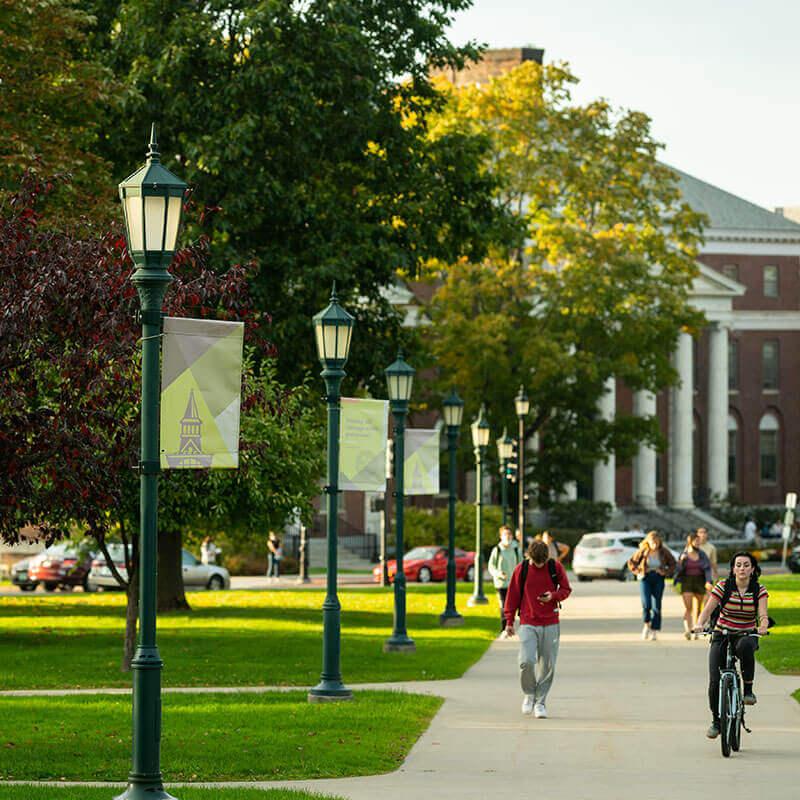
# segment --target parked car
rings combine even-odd
[[[33,580],[29,577],[29,569],[30,559],[25,559],[15,563],[11,568],[10,573],[12,585],[18,586],[23,591],[34,591],[38,585],[38,582]]]
[[[800,547],[796,547],[789,557],[787,559],[787,565],[792,573],[800,573]]]
[[[213,590],[230,589],[230,574],[225,568],[215,565],[204,565],[188,551],[183,548],[182,557],[183,580],[185,588],[196,588],[201,587]],[[92,588],[106,591],[111,590],[117,590],[122,588],[114,576],[104,557],[101,555],[92,562],[92,569],[89,580],[89,584]],[[127,580],[127,572],[125,564],[123,544],[109,544],[108,551],[122,579]]]
[[[404,555],[403,563],[405,576],[407,580],[425,583],[446,579],[448,554],[447,549],[439,546],[420,546],[413,549]],[[472,581],[474,574],[474,552],[467,552],[456,547],[454,554],[456,563],[456,580]],[[394,578],[396,571],[396,559],[387,561],[387,566],[390,582]],[[373,577],[376,582],[381,582],[382,570],[381,565],[377,565],[373,570]]]
[[[572,569],[579,581],[588,581],[594,578],[616,578],[623,581],[636,579],[627,566],[627,561],[636,551],[644,537],[642,533],[618,532],[609,531],[585,534],[575,547],[572,560]],[[677,559],[679,554],[670,548],[670,552]]]
[[[88,581],[93,555],[90,550],[70,542],[62,542],[48,548],[38,555],[29,560],[28,573],[28,578],[30,582],[42,583],[46,591],[53,591],[58,588],[70,590],[80,585],[85,591],[91,591]]]

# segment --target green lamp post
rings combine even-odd
[[[520,533],[522,547],[524,547],[525,538],[524,533],[524,440],[524,421],[530,409],[529,399],[522,385],[520,385],[518,393],[515,398],[515,408],[518,419],[518,493],[517,526]]]
[[[384,644],[384,652],[412,652],[416,649],[414,641],[408,636],[406,629],[406,579],[404,571],[404,442],[405,424],[415,371],[403,358],[403,352],[399,350],[397,359],[385,370],[390,404],[394,420],[394,452],[395,514],[396,568],[394,579],[394,622],[392,635]]]
[[[334,284],[329,305],[313,317],[318,357],[323,368],[321,375],[325,382],[328,426],[327,451],[327,485],[324,490],[327,496],[327,589],[323,607],[323,665],[320,682],[308,692],[309,703],[352,699],[352,693],[342,682],[340,664],[340,632],[341,606],[337,595],[338,495],[340,421],[340,385],[346,373],[343,369],[348,357],[354,320],[338,303]]]
[[[513,457],[514,445],[514,440],[507,433],[507,429],[504,428],[502,437],[497,440],[498,457],[500,464],[501,488],[502,518],[502,524],[506,525],[508,521],[508,477],[507,470],[509,461]]]
[[[482,522],[482,507],[483,503],[482,478],[483,463],[490,436],[490,429],[485,416],[485,408],[482,404],[478,418],[471,424],[471,430],[476,462],[476,546],[474,570],[474,589],[473,594],[468,601],[468,606],[482,605],[489,603],[483,591]]]
[[[142,341],[141,439],[139,464],[140,484],[139,634],[135,654],[131,664],[133,676],[133,725],[132,766],[127,789],[117,800],[172,800],[163,787],[160,765],[161,702],[161,674],[163,666],[156,643],[158,477],[160,472],[159,435],[160,343],[163,299],[171,277],[167,270],[175,250],[186,184],[161,165],[154,123],[145,165],[118,185],[124,213],[128,249],[136,268],[131,279],[137,290],[141,303]]]
[[[457,612],[455,601],[456,593],[455,532],[456,500],[456,480],[457,474],[456,465],[457,445],[459,430],[463,416],[464,403],[455,391],[452,390],[443,403],[443,413],[445,425],[447,430],[449,462],[449,495],[448,499],[449,521],[446,603],[445,611],[440,615],[440,625],[444,627],[451,627],[463,625],[463,616]]]

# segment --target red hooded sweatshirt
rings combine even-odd
[[[523,564],[519,564],[513,572],[505,601],[504,612],[507,625],[512,625],[519,607],[521,624],[541,626],[558,624],[559,620],[558,603],[566,599],[572,593],[566,572],[560,562],[556,561],[555,565],[558,578],[559,588],[555,589],[547,563],[539,567],[529,561],[524,597],[521,602],[521,576]],[[537,597],[547,592],[553,593],[553,599],[549,602],[540,602]]]

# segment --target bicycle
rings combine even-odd
[[[761,634],[751,631],[736,631],[725,627],[714,631],[702,631],[703,635],[721,634],[726,643],[726,663],[724,667],[720,667],[719,706],[720,741],[722,757],[729,758],[731,751],[738,752],[741,746],[741,728],[751,734],[745,723],[742,680],[734,647],[732,643],[737,636],[752,635],[760,638]]]

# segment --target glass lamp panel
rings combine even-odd
[[[477,425],[478,437],[478,442],[479,446],[487,446],[489,442],[490,434],[490,430],[488,426]]]
[[[477,448],[480,444],[480,437],[479,430],[477,422],[473,422],[471,426],[471,431],[473,446]]]
[[[341,360],[346,361],[348,357],[352,333],[352,325],[343,325],[340,338],[340,356],[338,356]]]
[[[174,252],[175,249],[182,210],[182,196],[171,196],[168,201],[167,218],[167,229],[164,245],[166,252]]]
[[[401,377],[400,387],[401,391],[400,399],[408,401],[411,397],[414,377],[412,373]]]
[[[529,411],[530,403],[527,397],[522,398],[518,397],[515,401],[517,414],[519,416],[526,416]]]
[[[125,196],[125,215],[127,224],[129,245],[131,251],[144,251],[144,246],[142,220],[142,197],[138,195],[130,196]]]
[[[461,424],[463,412],[463,406],[452,404],[444,404],[443,413],[445,424],[450,427],[457,427]]]
[[[323,323],[322,328],[323,331],[324,359],[329,360],[338,358],[337,352],[338,326]]]
[[[166,202],[164,197],[154,196],[147,196],[144,198],[145,208],[145,231],[146,245],[145,249],[149,251],[161,251],[163,247],[163,237],[164,231]]]
[[[314,324],[316,343],[318,357],[321,361],[325,359],[325,347],[324,326],[321,324]]]

